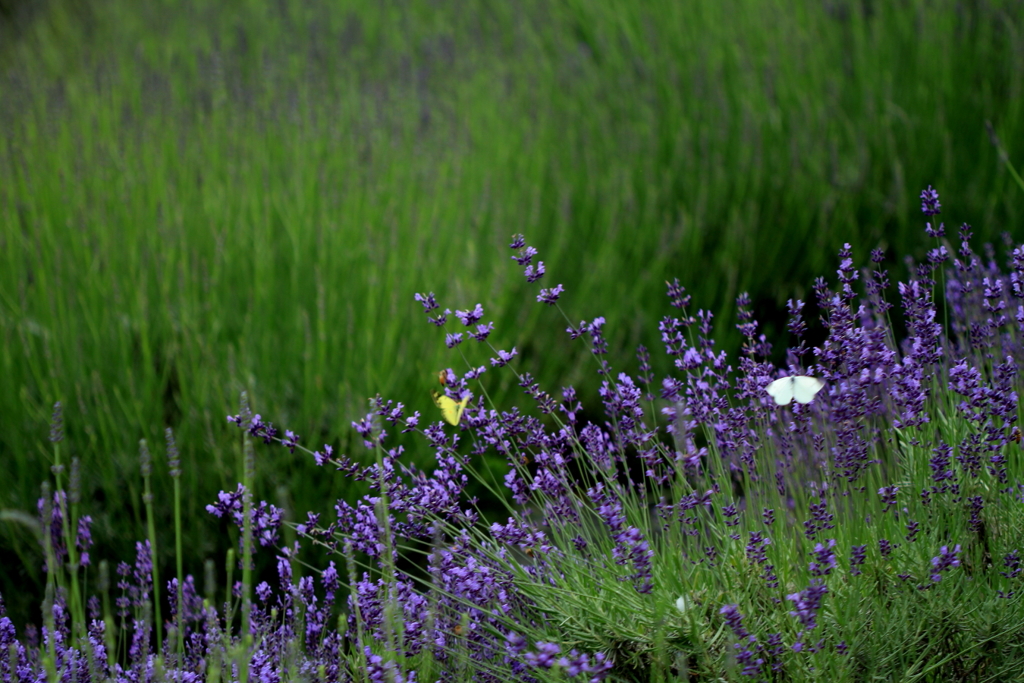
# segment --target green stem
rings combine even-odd
[[[225,608],[226,618],[226,623],[233,624],[233,573],[235,565],[235,548],[230,548],[227,553],[226,560],[226,574],[227,580]]]
[[[63,468],[59,442],[54,442],[54,467],[56,486],[62,522],[62,533],[68,555],[67,570],[70,581],[70,608],[73,630],[83,634],[85,626],[85,620],[80,593],[77,574],[78,564],[77,549],[75,543],[77,520],[77,505],[72,504],[69,509],[68,498],[69,492],[64,489],[62,478]]]
[[[99,564],[98,587],[102,596],[102,604],[104,627],[104,640],[107,658],[106,665],[108,672],[116,661],[115,628],[115,622],[110,608],[109,591],[109,563],[103,559]]]
[[[52,495],[48,481],[44,481],[42,485],[43,511],[44,526],[42,531],[44,550],[47,566],[47,582],[43,607],[43,620],[51,636],[47,639],[47,649],[43,659],[47,671],[48,679],[51,683],[56,683],[57,679],[53,611],[53,597],[56,591],[56,579],[55,575],[56,561],[52,541],[49,521],[52,517]]]
[[[996,134],[993,126],[990,121],[986,120],[985,125],[992,144],[997,150],[1000,159],[1007,168],[1013,178],[1021,189],[1024,190],[1024,181],[1015,169],[1010,160],[1008,154],[1002,145],[1000,140]]]
[[[176,651],[180,657],[184,652],[184,616],[183,593],[183,558],[181,524],[181,502],[180,477],[175,477],[173,481],[174,511],[175,539],[177,583],[177,594],[176,598],[177,612],[177,628]]]
[[[152,570],[154,627],[158,653],[162,652],[162,622],[160,598],[160,587],[157,560],[157,541],[155,527],[155,519],[153,507],[153,496],[151,486],[151,477],[148,466],[143,468],[144,489],[143,500],[146,510],[148,535],[150,543],[151,562]],[[140,442],[140,450],[147,450],[146,442],[143,438]]]
[[[255,475],[255,459],[253,446],[250,437],[246,434],[244,438],[243,450],[244,458],[243,483],[245,490],[243,498],[243,549],[242,586],[242,632],[243,638],[250,633],[251,590],[252,578],[252,510],[253,506],[252,491]]]

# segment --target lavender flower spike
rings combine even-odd
[[[948,571],[952,568],[960,566],[960,560],[956,557],[960,552],[961,548],[960,544],[956,544],[951,553],[947,545],[941,547],[939,556],[932,558],[933,572],[931,576],[932,581],[938,583],[941,579],[941,572]]]
[[[938,215],[941,211],[941,206],[938,192],[929,185],[927,189],[921,192],[920,198],[922,202],[921,211],[927,216],[931,216]]]

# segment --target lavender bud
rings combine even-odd
[[[922,204],[921,209],[925,216],[931,216],[938,215],[941,211],[941,207],[938,192],[929,185],[927,189],[922,191],[920,197]]]
[[[80,461],[78,457],[73,457],[71,463],[70,471],[69,494],[69,500],[71,504],[78,504],[80,501]]]
[[[241,420],[240,424],[243,425],[248,426],[252,419],[252,412],[248,400],[247,392],[242,391],[240,395],[240,406],[239,417]]]
[[[139,458],[141,473],[143,477],[148,477],[152,474],[151,457],[146,440],[142,438],[139,443]]]
[[[54,404],[51,422],[50,441],[54,443],[58,443],[62,441],[64,437],[63,430],[63,421],[62,406],[59,401]]]
[[[165,431],[167,446],[167,455],[170,474],[171,478],[177,478],[181,476],[180,458],[179,452],[174,438],[173,431],[169,426]]]

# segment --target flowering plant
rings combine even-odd
[[[572,386],[554,396],[516,366],[517,351],[490,345],[499,334],[480,305],[453,315],[468,332],[448,330],[450,315],[431,293],[414,296],[465,362],[464,372],[444,372],[444,394],[467,405],[450,426],[378,396],[355,428],[374,459],[364,465],[326,446],[311,454],[318,464],[367,483],[371,492],[356,502],[338,501],[332,521],[315,511],[294,527],[302,541],[281,543],[282,511],[266,503],[253,504],[247,483],[207,508],[241,527],[244,573],[254,545],[278,548],[278,588],[243,577],[220,611],[198,598],[191,576],[169,582],[170,637],[160,651],[151,648],[149,552],[141,543],[135,569],[122,564],[121,633],[133,633],[125,664],[112,654],[112,617],[90,601],[90,624],[77,632],[69,628],[64,593],[55,593],[42,649],[16,640],[10,627],[0,623],[0,645],[13,654],[0,664],[4,678],[96,676],[134,681],[159,669],[172,679],[308,678],[319,680],[666,680],[670,678],[850,681],[915,673],[921,680],[960,680],[982,669],[993,680],[1020,670],[1024,663],[1010,644],[1024,635],[1019,548],[1024,528],[1018,364],[1024,356],[1024,246],[1014,249],[1003,271],[993,255],[976,256],[965,224],[955,251],[945,243],[938,194],[929,187],[920,197],[936,246],[897,288],[897,310],[880,250],[862,272],[849,245],[841,248],[835,286],[820,277],[813,286],[825,338],[813,343],[803,300],[788,301],[790,344],[781,370],[744,294],[737,301],[744,350],[735,365],[712,342],[712,315],[693,308],[678,281],[667,286],[674,313],[659,324],[660,340],[675,369],[656,381],[646,348],[638,348],[639,374],[614,371],[601,317],[568,326],[567,335],[587,342],[600,378],[604,421],[589,421]],[[334,624],[342,584],[335,561],[314,577],[296,575],[301,542],[333,550],[349,576],[345,608]],[[230,420],[242,428],[248,454],[255,438],[301,450],[299,435],[278,430],[244,405]],[[488,373],[513,371],[536,413],[488,405]],[[437,467],[430,474],[405,464],[392,432],[419,432],[433,451]],[[806,400],[779,405],[765,388],[784,376],[821,379]],[[486,523],[476,501],[463,495],[472,475],[508,510],[503,520]],[[516,235],[513,257],[530,284],[547,274],[536,250]],[[52,548],[71,548],[56,505],[47,504],[44,521],[54,527]],[[560,310],[561,284],[538,290],[537,301]],[[499,482],[480,465],[486,455],[503,459],[507,469]],[[489,349],[489,362],[472,361],[469,339]],[[242,610],[242,632],[232,631],[234,610]],[[907,334],[898,334],[894,316],[901,315]]]

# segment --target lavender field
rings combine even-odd
[[[1024,233],[1020,228],[1024,6],[1017,2],[793,3],[780,7],[748,0],[623,6],[605,2],[242,4],[51,0],[14,22],[0,6],[0,522],[0,681],[37,681],[1010,681],[1024,678],[1021,601],[1024,501],[1018,402],[1024,325]]]
[[[744,351],[735,360],[717,350],[711,336],[713,320],[676,281],[667,287],[672,311],[659,322],[660,352],[673,359],[674,372],[656,378],[642,346],[636,377],[616,370],[600,317],[574,324],[559,305],[564,286],[544,287],[543,255],[517,235],[513,259],[568,335],[589,349],[601,382],[602,422],[582,421],[580,400],[570,385],[551,392],[520,368],[517,351],[492,345],[493,324],[482,307],[452,312],[427,293],[415,297],[464,370],[441,372],[440,383],[453,408],[440,420],[379,396],[353,428],[363,440],[363,453],[350,457],[325,446],[310,453],[298,435],[253,414],[244,393],[240,411],[226,419],[242,431],[244,481],[207,506],[208,513],[232,520],[240,529],[240,578],[231,581],[236,555],[229,553],[227,587],[206,576],[205,599],[192,574],[160,582],[152,562],[153,525],[134,562],[99,566],[100,596],[85,594],[91,519],[81,513],[77,461],[72,462],[66,486],[39,500],[48,579],[42,632],[30,627],[20,641],[9,618],[0,618],[4,680],[332,680],[405,681],[414,680],[1014,680],[1024,670],[1021,548],[1024,522],[1019,393],[1024,323],[1024,245],[997,260],[976,256],[967,223],[947,240],[937,192],[929,188],[920,196],[933,247],[908,282],[891,283],[878,250],[861,266],[847,244],[839,250],[836,277],[815,280],[813,301],[790,300],[788,365],[778,369],[745,294],[737,302]],[[285,511],[252,495],[254,472],[267,446],[304,452],[329,474],[364,483],[366,496],[304,513],[289,544],[282,540]],[[525,411],[496,409],[486,398],[492,375],[511,372],[534,405]],[[464,494],[471,477],[507,504],[507,521],[483,524],[475,501]],[[407,464],[394,436],[414,432],[436,458],[427,471]],[[51,431],[58,488],[64,482],[62,416],[57,405]],[[257,552],[276,555],[277,580],[255,582],[252,569]],[[807,317],[813,310],[829,331],[819,347],[806,344]],[[310,567],[301,559],[307,546],[327,547],[333,558],[325,567]],[[488,478],[479,465],[487,454],[505,459],[505,475]],[[165,454],[176,485],[182,468],[171,429]],[[891,310],[902,309],[908,335],[897,344]],[[143,441],[141,465],[148,495],[152,455]],[[936,295],[942,293],[949,326],[939,325]],[[172,608],[161,618],[161,595]]]

